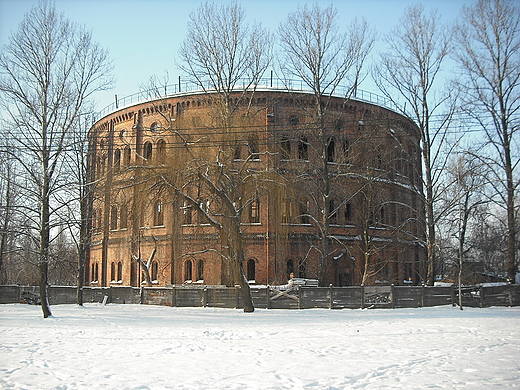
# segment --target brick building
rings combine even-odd
[[[125,285],[140,286],[144,281],[142,267],[136,259],[150,260],[149,271],[152,282],[160,286],[189,283],[230,284],[229,270],[222,252],[221,235],[208,218],[225,225],[222,201],[210,196],[201,184],[206,174],[214,178],[217,173],[233,181],[227,190],[231,207],[239,210],[245,259],[242,266],[247,279],[258,284],[284,284],[290,276],[317,278],[323,238],[327,240],[326,282],[337,285],[419,282],[424,279],[426,252],[424,245],[424,211],[421,177],[420,134],[414,122],[390,109],[361,99],[333,97],[321,103],[326,109],[321,128],[311,114],[316,107],[314,97],[302,91],[290,92],[272,88],[261,88],[253,92],[235,91],[226,107],[234,119],[223,124],[219,119],[217,94],[196,92],[179,93],[117,109],[97,121],[90,130],[89,169],[94,188],[92,203],[92,233],[86,280],[92,286]],[[206,161],[213,161],[212,168],[200,169]]]

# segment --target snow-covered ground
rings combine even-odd
[[[257,310],[250,315],[233,309],[185,308],[133,305],[88,305],[82,308],[72,305],[52,306],[54,318],[42,319],[40,306],[16,305],[0,305],[0,389],[325,389],[495,389],[520,387],[520,308],[467,308],[463,311],[450,307],[384,310]]]

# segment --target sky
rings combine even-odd
[[[116,94],[120,98],[138,92],[141,84],[146,83],[153,74],[163,78],[167,71],[172,84],[176,82],[180,73],[175,64],[180,45],[185,38],[190,13],[197,9],[205,0],[55,0],[56,9],[70,20],[84,26],[92,32],[94,40],[109,51],[114,65],[115,85],[112,90],[95,94],[96,109],[100,110],[114,101]],[[316,2],[325,7],[331,4],[337,8],[341,27],[347,26],[354,17],[364,17],[381,35],[389,33],[397,23],[407,7],[422,2],[426,10],[437,9],[443,21],[450,22],[458,15],[463,4],[472,4],[471,0],[318,0]],[[274,33],[290,12],[307,2],[296,0],[237,0],[245,9],[248,22],[261,23],[263,27]],[[17,29],[25,14],[33,7],[37,5],[37,0],[0,0],[0,48],[8,43],[11,33]],[[368,80],[360,88],[377,93],[375,86]],[[375,54],[384,48],[380,42],[376,47]],[[216,4],[229,2],[231,0],[215,0]]]

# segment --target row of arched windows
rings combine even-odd
[[[279,142],[281,153],[281,160],[288,160],[296,159],[301,160],[309,160],[309,148],[310,144],[308,138],[304,136],[296,139],[287,135],[282,135]],[[338,162],[347,163],[350,149],[350,144],[348,139],[346,138],[341,139],[341,148],[340,150],[334,137],[330,137],[327,141],[327,154],[326,156],[327,162]]]
[[[186,201],[184,201],[181,207],[182,217],[182,225],[206,224],[208,222],[204,214],[204,213],[196,211],[193,206]],[[258,198],[253,199],[248,207],[247,219],[244,223],[256,224],[260,223],[261,219],[260,212],[260,199]],[[210,211],[210,201],[200,201],[206,211]]]
[[[292,199],[287,198],[283,200],[282,219],[282,223],[289,224],[311,224],[311,212],[310,200],[304,198],[297,202]],[[349,202],[341,202],[336,199],[331,199],[329,202],[329,223],[336,225],[352,225],[354,217],[352,204]]]

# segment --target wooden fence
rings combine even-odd
[[[270,286],[251,286],[254,307],[258,308],[279,309],[298,309],[321,308],[335,309],[380,308],[406,308],[439,306],[453,304],[458,304],[458,288],[453,286],[443,287],[417,286],[366,286],[344,287]],[[100,302],[122,304],[143,304],[182,307],[200,307],[243,308],[242,294],[239,288],[219,286],[173,286],[167,287],[136,288],[132,287],[109,287],[105,288],[87,287],[83,288],[84,302]],[[474,307],[505,306],[520,306],[520,285],[502,285],[500,286],[471,286],[462,288],[462,298],[463,306]],[[0,303],[22,303],[38,298],[38,286],[0,286]],[[49,291],[49,301],[51,305],[76,303],[76,288],[72,286],[50,286]]]

